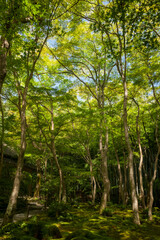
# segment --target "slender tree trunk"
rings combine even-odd
[[[40,164],[41,164],[40,160],[37,160],[37,175],[36,186],[34,194],[34,197],[39,199],[40,195],[41,180],[42,175],[41,177]]]
[[[44,173],[44,177],[45,183],[46,185],[47,175],[47,168],[48,160],[46,156],[45,160]],[[47,192],[45,188],[45,210],[47,206]]]
[[[4,132],[4,114],[3,110],[2,95],[2,90],[3,84],[5,80],[7,69],[7,54],[9,46],[9,45],[8,41],[4,38],[0,36],[0,103],[1,121],[2,127],[1,131],[0,146],[0,179],[1,177],[3,165],[3,158],[4,158],[3,154],[3,150]]]
[[[143,185],[142,166],[143,168],[143,154],[141,144],[140,134],[139,123],[139,115],[140,111],[139,108],[139,104],[134,100],[136,99],[133,99],[138,108],[138,114],[136,118],[136,127],[138,142],[139,151],[140,155],[140,159],[138,171],[139,171],[139,176],[140,192],[140,197],[139,195],[140,201],[142,202],[142,206],[144,210],[146,208],[145,203],[145,199]]]
[[[116,147],[115,148],[115,143],[113,135],[113,131],[111,131],[112,139],[113,144],[116,158],[117,162],[118,171],[119,177],[119,204],[122,200],[123,204],[125,204],[124,196],[123,187],[123,181],[121,169],[119,158]]]
[[[63,183],[62,196],[62,202],[65,203],[67,202],[67,196],[66,187],[64,179],[64,176],[63,178]]]
[[[156,123],[156,140],[158,149],[155,160],[154,167],[154,171],[153,176],[150,182],[149,183],[149,199],[148,212],[148,216],[150,221],[152,221],[153,217],[152,219],[152,208],[154,199],[153,194],[153,185],[156,178],[157,172],[158,160],[160,153],[160,144],[158,140],[158,127]]]
[[[38,198],[39,200],[40,194],[41,180],[41,174],[39,171],[37,174],[37,179],[36,186],[34,194],[34,198]]]
[[[8,42],[5,38],[0,36],[0,95],[2,92],[2,87],[6,76],[7,70],[7,55],[9,47],[9,43]]]
[[[110,187],[110,183],[108,175],[107,157],[108,145],[108,128],[106,131],[105,141],[105,145],[103,149],[102,134],[101,132],[100,139],[99,147],[100,145],[101,162],[101,170],[103,182],[103,191],[101,199],[100,211],[99,211],[101,215],[102,213],[105,208],[107,204],[108,196],[109,198]]]
[[[0,105],[1,119],[1,126],[2,124],[1,131],[0,146],[0,177],[1,179],[3,165],[4,157],[3,143],[4,141],[4,116],[3,105],[1,95],[0,93]]]
[[[138,182],[139,184],[138,178],[137,167],[136,163],[134,163],[134,167],[135,171],[134,169],[135,174],[135,178],[136,192],[137,196],[139,196],[139,189]]]
[[[124,103],[123,107],[124,117],[124,124],[125,138],[128,151],[129,169],[130,188],[131,190],[132,208],[133,211],[134,223],[139,225],[140,223],[139,213],[138,204],[138,199],[137,199],[135,183],[134,176],[133,156],[133,152],[132,150],[130,141],[129,136],[128,130],[127,113],[127,101],[128,95],[127,88],[126,77],[124,76],[121,78],[123,79],[124,97]]]
[[[59,186],[59,199],[58,197],[59,204],[62,200],[63,186],[65,184],[64,182],[62,170],[59,163],[56,152],[55,141],[54,132],[53,134],[54,130],[54,126],[53,113],[53,106],[51,106],[51,112],[50,110],[51,116],[51,151],[53,155],[53,157],[55,161],[59,174],[60,183]],[[65,191],[64,192],[65,194]]]
[[[91,180],[91,186],[92,200],[92,204],[95,204],[96,192],[96,183],[95,178],[93,174],[93,168],[91,160],[90,162],[90,166]]]
[[[124,196],[123,187],[123,182],[121,168],[119,159],[118,154],[116,149],[115,148],[115,153],[117,161],[118,170],[119,176],[119,203],[122,201],[123,204],[125,204]]]
[[[13,217],[16,209],[18,195],[19,193],[20,185],[22,174],[22,170],[24,163],[24,156],[26,148],[26,94],[23,95],[21,114],[20,113],[21,121],[21,143],[20,152],[18,157],[17,168],[15,177],[11,194],[9,200],[9,201],[4,217],[3,221],[3,225],[5,225],[8,223],[13,221]]]
[[[63,182],[63,176],[61,168],[59,164],[58,159],[56,153],[55,144],[53,139],[52,138],[51,149],[53,156],[54,159],[59,173],[60,184],[59,185],[59,199],[58,197],[59,204],[62,200],[62,196]]]
[[[92,200],[92,204],[95,204],[96,192],[96,183],[95,178],[93,172],[93,166],[90,152],[89,145],[86,147],[85,146],[87,154],[87,155],[86,159],[88,160],[86,160],[90,167],[91,181],[91,186]]]
[[[93,175],[93,180],[92,178],[93,184],[92,197],[92,204],[95,204],[96,196],[97,186],[95,177]]]
[[[127,185],[128,179],[127,175],[128,163],[126,165],[126,160],[125,151],[123,155],[124,155],[124,204],[126,205],[128,201],[128,196]]]

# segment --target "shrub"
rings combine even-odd
[[[52,218],[60,220],[64,220],[68,221],[73,219],[73,215],[70,213],[69,212],[70,206],[68,204],[62,203],[52,203],[49,207],[48,212],[48,216]]]
[[[62,236],[58,227],[52,224],[53,225],[47,225],[43,228],[42,232],[43,230],[43,234],[45,238],[50,237],[56,239],[62,238]]]
[[[105,208],[102,213],[103,216],[112,217],[113,213],[113,210],[109,208]]]

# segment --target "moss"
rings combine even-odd
[[[87,239],[90,240],[88,239],[93,240],[106,240],[108,239],[107,236],[104,237],[97,234],[92,233],[91,231],[85,230],[78,230],[68,235],[65,240],[83,240]]]
[[[62,237],[61,233],[58,227],[52,224],[53,225],[48,225],[44,226],[42,231],[44,236],[47,237],[51,237],[55,239],[63,238]]]
[[[113,210],[109,208],[105,208],[102,213],[103,216],[112,217],[113,213]]]

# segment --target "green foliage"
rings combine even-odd
[[[113,213],[113,210],[111,208],[107,207],[103,210],[102,214],[103,216],[112,217]]]
[[[62,202],[62,203],[53,202],[49,207],[48,212],[48,216],[54,219],[66,221],[71,221],[73,218],[74,217],[72,213],[69,212],[70,208],[70,205],[67,204]]]
[[[32,239],[30,240],[38,239],[42,240],[43,239],[57,238],[56,239],[63,237],[62,236],[57,226],[53,224],[50,222],[42,220],[37,217],[33,217],[27,221],[23,223],[15,223],[9,224],[1,228],[0,235],[5,235],[9,237],[7,239],[17,240],[24,239],[22,240]]]
[[[91,239],[96,240],[100,239],[100,240],[104,238],[101,238],[101,236],[95,234],[90,231],[86,230],[78,230],[68,235],[65,239],[66,240],[82,240]],[[109,239],[107,238],[106,238],[107,240]]]

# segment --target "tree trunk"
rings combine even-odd
[[[101,132],[100,139],[100,144],[99,142],[101,157],[101,169],[103,184],[103,191],[101,199],[100,211],[99,211],[101,215],[102,213],[105,208],[107,204],[108,196],[109,198],[110,187],[110,183],[108,175],[107,157],[108,146],[108,128],[106,131],[105,141],[105,145],[103,149],[102,134]]]
[[[153,176],[149,184],[149,199],[148,212],[148,216],[150,221],[152,221],[152,208],[154,199],[153,194],[153,185],[156,178],[157,172],[158,160],[160,153],[160,145],[158,141],[158,127],[156,124],[156,138],[158,150],[156,156],[154,166],[154,171]]]
[[[60,184],[59,185],[59,199],[58,197],[59,204],[62,200],[62,195],[63,183],[64,179],[63,181],[63,176],[61,168],[59,164],[58,159],[56,153],[55,144],[53,139],[52,138],[51,149],[53,156],[54,159],[59,173]]]
[[[96,180],[94,176],[92,176],[93,185],[92,196],[92,204],[95,204],[96,196],[97,187]]]
[[[9,43],[8,42],[5,38],[0,36],[0,95],[2,91],[2,87],[6,76],[7,70],[7,55],[9,47]]]
[[[140,191],[140,197],[139,197],[142,203],[142,205],[144,209],[146,208],[145,203],[145,198],[143,184],[142,170],[143,164],[143,156],[141,144],[140,139],[139,133],[138,135],[138,141],[140,156],[139,168],[138,169],[139,173],[139,177]]]
[[[39,161],[38,159],[36,163],[37,167],[37,175],[36,186],[35,190],[34,195],[35,198],[39,198],[40,197],[40,193],[41,181],[41,173],[40,169],[41,171],[40,164],[41,166],[41,161],[39,158]]]
[[[3,165],[4,157],[3,147],[4,137],[4,116],[3,105],[1,96],[1,92],[0,95],[0,105],[1,119],[1,123],[2,127],[1,131],[0,146],[0,177],[1,179]]]
[[[124,155],[124,205],[126,205],[128,201],[128,195],[127,184],[128,180],[127,173],[128,165],[128,161],[126,165],[126,160],[125,151],[123,155]]]
[[[114,149],[117,162],[118,171],[119,177],[119,204],[122,200],[123,204],[125,204],[124,196],[123,187],[123,182],[121,168],[119,158],[116,147],[115,148],[115,143],[113,135],[113,131],[111,131],[113,145]]]
[[[139,152],[140,154],[140,159],[138,171],[139,171],[139,178],[140,190],[140,194],[139,198],[142,203],[142,205],[143,209],[147,208],[145,206],[145,199],[143,185],[142,169],[143,165],[143,154],[141,144],[140,134],[139,123],[139,113],[140,115],[139,104],[135,101],[137,100],[133,99],[138,108],[138,114],[136,118],[136,129],[138,141]]]
[[[62,196],[62,202],[65,203],[67,202],[67,199],[66,186],[64,181],[64,177],[63,179],[63,183]]]
[[[2,89],[4,81],[6,76],[7,68],[7,54],[9,46],[9,44],[7,40],[6,40],[2,37],[0,37],[0,104],[1,120],[2,128],[1,132],[0,147],[0,158],[1,156],[0,163],[0,177],[1,177],[3,165],[3,158],[4,158],[3,153],[3,149],[4,131],[4,114],[3,110],[2,95]]]
[[[139,225],[140,223],[139,213],[138,204],[138,200],[137,198],[135,185],[134,174],[133,156],[133,152],[132,150],[130,141],[129,136],[128,130],[127,113],[127,101],[128,95],[127,88],[126,77],[124,76],[121,78],[123,79],[124,97],[124,103],[123,107],[124,117],[124,124],[125,138],[128,151],[129,169],[129,174],[130,186],[131,192],[132,206],[134,221],[134,223]]]
[[[64,197],[65,195],[65,188],[63,192],[63,185],[65,184],[64,181],[63,177],[62,170],[59,163],[56,152],[55,142],[54,131],[54,127],[53,112],[53,106],[51,106],[51,112],[50,110],[51,116],[51,148],[50,148],[53,155],[53,157],[55,161],[59,174],[60,183],[59,186],[59,195],[58,202],[60,203],[62,200],[62,194],[64,191]]]
[[[90,167],[91,181],[91,188],[92,200],[92,204],[95,204],[96,192],[96,183],[95,178],[93,174],[93,166],[90,152],[89,145],[86,147],[85,146],[87,154],[86,160]]]
[[[92,200],[92,204],[95,204],[96,192],[96,183],[95,178],[93,174],[93,168],[91,160],[90,162],[90,166],[91,180],[91,186]]]
[[[26,148],[26,94],[23,95],[21,114],[20,113],[21,123],[21,144],[20,151],[17,164],[17,168],[15,177],[11,194],[9,200],[9,202],[4,216],[3,223],[1,224],[5,225],[13,221],[13,217],[16,209],[18,195],[19,193],[20,185],[22,174],[22,170],[24,163],[24,156]]]
[[[34,198],[38,198],[39,200],[40,194],[41,180],[41,173],[39,173],[41,172],[37,173],[37,179],[36,186],[34,194]]]

